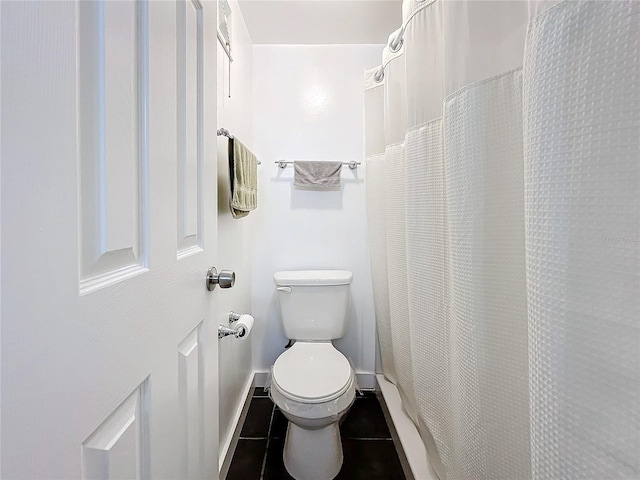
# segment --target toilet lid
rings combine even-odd
[[[309,403],[317,403],[329,401],[338,397],[350,387],[352,374],[351,365],[345,356],[340,352],[329,342],[296,342],[293,346],[279,356],[273,367],[272,379],[277,385],[282,394],[294,400]]]

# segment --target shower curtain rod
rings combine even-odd
[[[402,24],[398,32],[397,37],[391,40],[388,45],[389,49],[392,53],[397,53],[402,48],[404,40],[403,37],[407,26],[419,12],[436,1],[437,0],[431,0],[417,7]],[[378,71],[374,75],[374,81],[379,84],[384,78],[384,70],[386,67],[395,57],[393,57],[382,63]],[[425,0],[416,0],[420,2]],[[397,40],[397,42],[393,41]]]

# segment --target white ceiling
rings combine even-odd
[[[282,1],[264,0],[238,0],[253,44],[385,44],[389,34],[401,26],[402,13],[401,0],[286,0]]]

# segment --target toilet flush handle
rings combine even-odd
[[[285,293],[291,293],[292,291],[291,287],[285,286],[281,286],[283,287],[277,287],[276,290]]]

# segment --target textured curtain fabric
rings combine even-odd
[[[383,56],[384,69],[369,70],[365,98],[368,212],[376,311],[383,374],[398,386],[404,409],[417,426],[437,475],[442,479],[622,479],[640,477],[640,244],[638,240],[640,172],[640,1],[403,1],[403,27],[391,35]]]
[[[365,180],[366,184],[368,232],[372,277],[377,280],[373,282],[374,305],[379,348],[383,373],[392,383],[397,383],[397,378],[394,359],[389,306],[389,285],[387,281],[388,269],[387,254],[386,219],[386,185],[384,171],[385,161],[384,111],[384,81],[375,82],[374,78],[377,68],[365,72]]]
[[[392,342],[397,385],[405,410],[415,423],[417,420],[416,398],[413,383],[414,377],[409,328],[410,324],[407,293],[408,285],[406,252],[405,179],[405,157],[404,144],[406,125],[407,97],[404,52],[402,48],[394,54],[386,48],[383,56],[389,63],[385,72],[384,99],[384,110],[385,152],[384,169],[386,216],[386,225],[388,274],[386,279],[388,283]],[[390,35],[390,43],[397,33]]]
[[[564,478],[624,479],[640,477],[640,200],[640,2],[565,2],[535,18],[529,28],[524,73],[525,152],[527,265],[530,337],[532,464],[535,479]]]
[[[444,101],[444,155],[449,255],[448,274],[449,316],[452,332],[452,347],[456,362],[452,371],[454,394],[453,403],[457,410],[454,436],[461,468],[452,465],[450,478],[529,479],[528,368],[525,267],[523,158],[522,147],[522,77],[520,69],[464,87]]]

